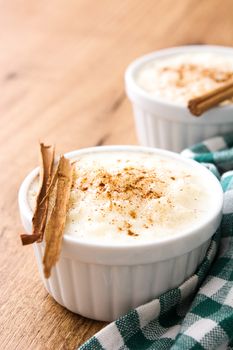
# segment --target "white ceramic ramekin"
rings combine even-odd
[[[212,189],[215,196],[215,200],[205,223],[183,234],[178,233],[171,237],[164,238],[152,243],[143,243],[131,245],[127,244],[123,245],[85,243],[69,235],[64,235],[61,256],[49,279],[44,278],[42,268],[42,259],[44,248],[44,242],[33,245],[41,277],[48,292],[59,304],[74,312],[93,319],[108,321],[114,320],[132,308],[136,307],[158,296],[169,289],[177,286],[192,274],[203,259],[212,236],[219,225],[221,219],[223,198],[221,186],[215,176],[197,162],[186,159],[179,155],[167,151],[136,146],[104,146],[84,149],[65,154],[69,159],[81,154],[92,153],[103,151],[149,152],[163,155],[188,164],[197,169]],[[32,212],[29,206],[27,195],[30,184],[38,173],[38,167],[26,177],[19,190],[19,205],[22,222],[26,232],[31,233]]]
[[[152,97],[135,83],[135,76],[140,68],[147,63],[153,60],[171,57],[178,54],[200,52],[211,52],[226,55],[231,55],[233,60],[233,48],[227,47],[204,45],[195,45],[193,46],[183,46],[160,50],[141,57],[130,64],[126,71],[125,76],[126,91],[128,96],[132,103],[139,142],[144,146],[157,147],[179,152],[187,147],[211,137],[233,131],[233,106],[216,107],[208,111],[198,118],[191,114],[186,106],[180,106]]]

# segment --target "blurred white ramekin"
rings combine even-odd
[[[131,152],[148,152],[165,156],[190,165],[198,170],[200,174],[212,188],[215,198],[213,205],[203,224],[182,234],[178,232],[175,236],[166,237],[155,242],[119,245],[99,243],[85,243],[74,237],[65,234],[63,239],[61,256],[56,266],[52,270],[50,279],[45,279],[43,275],[42,258],[44,250],[44,242],[33,244],[40,275],[49,294],[60,304],[74,312],[93,319],[108,321],[114,320],[129,310],[149,301],[164,292],[179,285],[194,272],[205,256],[210,240],[220,223],[222,212],[223,195],[221,187],[214,175],[198,163],[171,152],[136,146],[104,146],[74,151],[66,154],[66,158],[73,158],[79,155],[88,153],[120,151]],[[31,183],[38,174],[38,167],[26,177],[19,190],[19,205],[22,222],[26,232],[31,233],[32,212],[28,202],[28,191]]]
[[[132,104],[135,120],[137,133],[140,144],[145,146],[162,148],[178,152],[187,147],[211,137],[233,131],[233,105],[217,107],[213,108],[205,113],[200,117],[195,117],[191,114],[186,106],[179,105],[164,101],[154,97],[139,87],[135,80],[136,73],[147,63],[156,59],[168,58],[183,53],[205,52],[216,53],[233,56],[233,48],[220,46],[202,45],[188,45],[160,50],[141,57],[130,64],[126,71],[125,76],[126,92]]]

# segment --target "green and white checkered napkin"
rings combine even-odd
[[[215,349],[233,349],[233,169],[233,148],[233,133],[222,137],[215,137],[184,151],[183,155],[190,157],[207,166],[220,179],[224,192],[224,198],[223,219],[220,227],[213,237],[206,256],[194,275],[187,280],[179,287],[166,292],[159,298],[137,308],[104,328],[78,349],[83,350],[149,350],[156,349],[161,350],[170,349],[174,350],[191,349],[206,350]]]

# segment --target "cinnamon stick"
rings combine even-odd
[[[72,182],[72,177],[73,167],[70,161],[63,156],[60,159],[58,166],[57,171],[56,185],[52,187],[54,187],[54,192],[55,200],[53,208],[51,209],[51,213],[46,226],[45,233],[45,238],[46,244],[44,256],[43,260],[44,268],[44,274],[46,278],[50,277],[52,267],[55,265],[59,258],[60,253],[61,249],[62,238],[64,230],[69,201]]]
[[[203,95],[199,97],[192,99],[188,102],[188,107],[191,113],[196,116],[200,116],[202,114],[206,111],[224,101],[233,97],[233,82],[231,81],[216,89],[206,93]]]
[[[31,244],[35,242],[40,242],[43,240],[43,236],[45,228],[48,210],[48,198],[44,199],[50,185],[51,180],[54,161],[54,146],[45,146],[42,142],[40,145],[40,170],[39,185],[39,189],[36,202],[36,206],[33,217],[32,222],[33,229],[31,235],[25,234],[21,234],[21,239],[23,245]]]

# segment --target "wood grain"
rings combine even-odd
[[[93,1],[89,0],[52,0],[48,1],[18,0],[0,0],[0,116],[1,120],[0,135],[1,150],[0,155],[1,220],[0,241],[0,349],[74,349],[103,327],[103,323],[89,320],[67,311],[52,300],[45,291],[39,278],[33,254],[32,247],[21,247],[18,234],[22,229],[18,213],[17,192],[22,179],[37,163],[37,140],[55,142],[60,153],[86,146],[105,144],[135,144],[136,140],[131,109],[124,92],[123,74],[126,67],[137,56],[159,48],[183,44],[202,43],[233,45],[233,2],[229,0],[179,0],[175,2],[171,0],[154,1],[150,0],[128,0],[124,1],[110,0]]]

